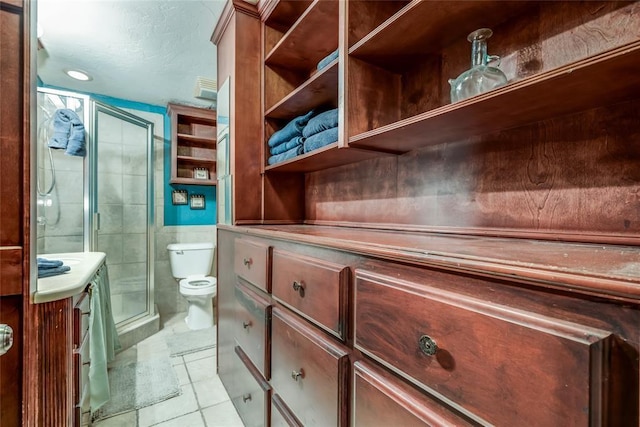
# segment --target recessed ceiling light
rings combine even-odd
[[[77,70],[65,70],[65,73],[71,77],[77,80],[83,81],[87,81],[92,80],[92,77],[85,72]]]

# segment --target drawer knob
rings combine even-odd
[[[305,293],[305,289],[304,284],[303,282],[294,281],[292,285],[293,290],[299,293],[300,297],[304,297]]]
[[[245,258],[243,259],[243,263],[247,268],[251,268],[250,267],[252,263],[253,262],[251,258]]]
[[[437,342],[427,335],[422,335],[419,340],[419,346],[421,351],[425,354],[431,356],[435,355],[438,350]]]
[[[251,321],[244,321],[243,323],[243,327],[244,329],[248,329],[252,325]]]
[[[294,381],[298,381],[298,378],[304,378],[304,372],[302,368],[298,371],[294,370],[293,372],[292,370],[291,376]]]
[[[244,394],[242,397],[243,402],[246,403],[247,401],[251,401],[252,397],[251,394],[247,393],[249,394]]]
[[[13,333],[13,329],[9,325],[5,324],[0,324],[0,356],[6,353],[12,347],[14,338]]]

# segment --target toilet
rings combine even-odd
[[[212,299],[216,294],[217,283],[216,278],[208,276],[211,269],[215,245],[211,243],[198,243],[194,244],[170,244],[166,247],[169,252],[170,264],[173,277],[179,281],[179,288],[181,295],[185,297],[188,303],[188,313],[185,321],[190,329],[195,330],[207,328],[213,326],[213,314]]]

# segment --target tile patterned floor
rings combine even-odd
[[[99,421],[92,425],[96,427],[244,427],[228,395],[215,371],[216,361],[216,348],[188,354],[170,359],[182,389],[181,395],[147,407],[132,411]],[[123,364],[156,357],[163,352],[169,356],[165,338],[171,335],[188,331],[184,319],[185,313],[179,313],[166,320],[161,330],[157,333],[134,346],[118,354],[113,364]]]

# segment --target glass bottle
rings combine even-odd
[[[491,29],[483,28],[470,33],[467,38],[472,44],[472,55],[471,68],[461,74],[455,79],[448,79],[451,86],[451,102],[454,103],[491,90],[507,83],[506,75],[498,68],[501,57],[487,54],[487,39],[493,34]],[[496,66],[489,66],[489,62],[497,62]]]

